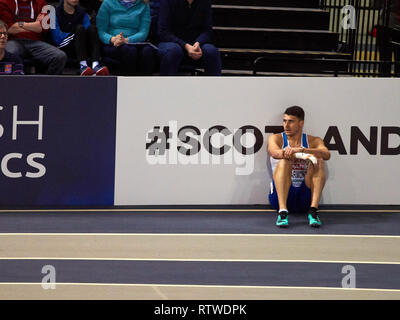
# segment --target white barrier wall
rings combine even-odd
[[[302,106],[306,113],[304,132],[325,138],[333,156],[327,163],[328,178],[321,202],[325,204],[400,204],[400,189],[398,185],[400,176],[400,79],[314,78],[205,78],[201,77],[159,78],[121,78],[118,81],[116,151],[115,205],[182,204],[266,204],[271,175],[266,148],[269,127],[282,125],[282,114],[286,107],[293,105]],[[240,152],[241,148],[232,146],[233,134],[242,126],[250,126],[256,134],[247,133],[240,140],[240,133],[234,138],[238,147],[240,143],[249,148],[256,143],[255,154],[245,156]],[[201,139],[210,127],[216,127],[221,133],[214,134],[211,139],[212,146],[218,148],[225,145],[225,154],[211,157],[206,148],[208,138]],[[196,154],[188,156],[176,151],[178,147],[196,151],[200,141],[201,148]],[[179,131],[181,139],[176,139]],[[168,132],[170,136],[166,144]]]

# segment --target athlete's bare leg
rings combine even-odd
[[[286,209],[287,211],[287,199],[289,191],[291,184],[292,169],[293,161],[285,159],[281,159],[278,163],[275,169],[273,177],[278,197],[279,205],[279,210]]]
[[[311,207],[319,208],[318,206],[323,189],[325,185],[326,178],[324,160],[319,158],[316,166],[309,162],[307,173],[305,177],[305,183],[307,187],[311,189]]]

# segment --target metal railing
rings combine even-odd
[[[389,27],[389,21],[392,0],[320,0],[320,8],[330,11],[330,31],[334,32],[339,34],[339,44],[338,51],[352,54],[352,60],[348,71],[350,75],[369,76],[398,76],[398,72],[393,74],[396,64],[392,59],[392,49],[388,54],[388,48],[393,46],[387,34]]]

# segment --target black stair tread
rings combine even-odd
[[[214,26],[213,29],[216,30],[225,30],[244,31],[265,32],[275,32],[296,33],[317,33],[334,34],[334,33],[328,30],[319,30],[299,29],[290,29],[270,28],[263,28],[243,27],[226,27]]]
[[[331,77],[335,74],[333,72],[319,73],[308,73],[286,72],[266,72],[262,71],[264,72],[257,72],[257,76],[284,76],[303,77],[307,77],[311,76],[320,77]],[[228,75],[237,76],[241,75],[246,76],[250,76],[254,75],[253,71],[247,70],[222,69],[222,75],[225,76],[230,76]]]
[[[233,5],[212,5],[213,10],[214,9],[242,9],[240,10],[246,9],[255,10],[276,11],[286,11],[293,12],[291,11],[302,12],[319,12],[317,13],[323,12],[327,12],[326,10],[313,8],[305,8],[285,7],[275,7],[257,6],[253,6]]]
[[[298,30],[293,31],[281,29],[251,28],[232,28],[218,27],[214,29],[214,37],[216,46],[222,48],[241,48],[246,49],[250,48],[257,49],[299,50],[326,51],[337,51],[338,44],[338,34],[333,32],[313,30],[306,30],[306,32],[302,32]]]
[[[213,5],[214,4],[235,4],[244,5],[242,4],[249,5],[247,4],[253,5],[265,6],[298,7],[306,7],[315,8],[319,7],[319,0],[212,0]]]
[[[236,53],[245,53],[268,54],[282,54],[305,55],[323,55],[336,56],[351,57],[351,54],[347,53],[338,52],[332,51],[321,51],[299,50],[288,50],[272,49],[268,49],[234,48],[219,48],[219,51],[223,53],[229,52]]]
[[[213,20],[215,26],[228,27],[241,27],[264,28],[304,29],[329,30],[329,12],[318,9],[302,9],[288,10],[288,8],[259,7],[245,6],[228,6],[218,5],[213,7]]]

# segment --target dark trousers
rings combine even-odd
[[[35,62],[38,62],[42,65],[46,67],[45,73],[51,75],[57,75],[62,73],[67,60],[67,56],[64,52],[53,46],[45,42],[37,40],[19,39],[9,40],[7,44],[6,50],[14,54],[19,56],[23,59],[29,57],[33,58]]]
[[[217,48],[213,45],[207,43],[201,46],[202,51],[203,55],[199,60],[195,61],[187,56],[186,52],[181,46],[176,43],[172,42],[161,42],[159,45],[160,69],[160,75],[171,76],[176,75],[180,66],[182,62],[187,62],[194,65],[203,65],[205,69],[205,75],[212,76],[217,76],[221,75],[221,61],[220,54]]]
[[[80,61],[85,60],[93,62],[94,61],[99,61],[100,57],[100,42],[98,36],[97,29],[95,25],[90,25],[86,30],[83,25],[78,25],[75,30],[74,40],[70,42],[67,46],[60,48],[71,58],[76,58]]]
[[[394,28],[385,28],[383,27],[378,30],[377,39],[377,44],[379,49],[380,55],[380,60],[383,62],[380,66],[380,72],[382,72],[385,77],[389,77],[391,75],[392,57],[393,52],[394,54],[394,59],[397,64],[395,64],[395,73],[400,74],[400,45],[394,45],[390,42],[394,41],[400,43],[400,29]]]
[[[121,75],[151,75],[155,70],[157,55],[157,51],[152,47],[148,45],[143,45],[125,44],[118,47],[111,45],[104,45],[103,50],[103,56],[107,62],[107,58],[115,61],[120,64],[119,69]]]

